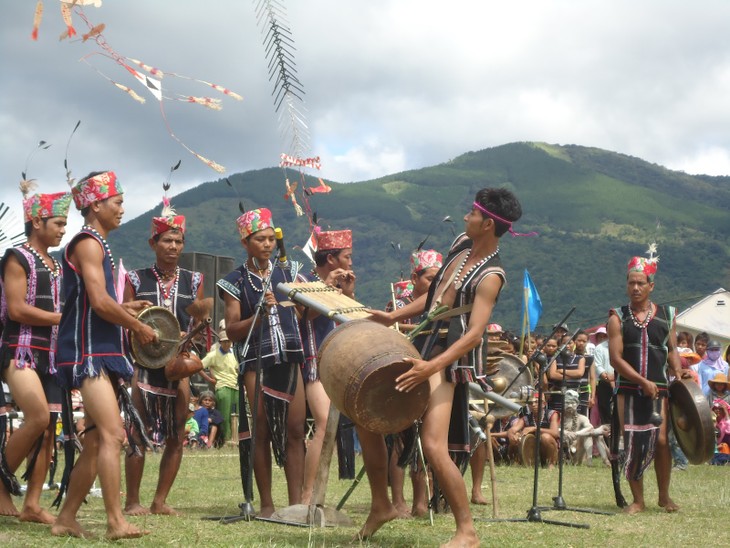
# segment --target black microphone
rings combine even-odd
[[[279,253],[279,263],[286,263],[287,259],[283,236],[283,232],[281,228],[275,228],[275,233],[276,243]]]

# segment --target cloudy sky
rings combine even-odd
[[[692,173],[730,174],[730,50],[728,36],[730,2],[669,0],[538,0],[534,1],[454,0],[282,0],[296,46],[294,54],[305,96],[310,154],[322,157],[322,176],[340,182],[356,181],[443,162],[462,153],[517,141],[540,141],[601,147]],[[57,40],[64,27],[57,0],[46,0],[38,42],[30,39],[36,0],[4,1],[1,28],[3,76],[0,82],[0,166],[4,182],[0,187],[0,201],[19,205],[18,183],[28,156],[41,138],[54,146],[33,156],[28,171],[46,193],[64,189],[63,161],[67,139],[77,120],[83,121],[70,146],[69,163],[75,177],[97,169],[114,169],[126,187],[128,220],[157,204],[170,166],[183,159],[172,180],[173,194],[221,176],[197,160],[170,137],[156,100],[93,40]],[[222,112],[180,102],[164,101],[169,128],[192,149],[224,166],[231,173],[277,165],[280,152],[288,152],[273,101],[261,31],[256,18],[257,0],[103,0],[101,7],[86,7],[85,14],[92,24],[105,23],[104,38],[117,54],[138,59],[161,70],[217,83],[242,94],[242,103],[224,97]],[[166,94],[221,96],[201,84],[167,75],[162,82]],[[147,103],[140,104],[112,85],[101,73],[134,89]],[[77,15],[73,20],[80,35],[89,29]]]

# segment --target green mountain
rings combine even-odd
[[[426,246],[446,251],[455,233],[463,231],[462,219],[480,188],[503,185],[514,191],[523,204],[523,217],[515,227],[518,232],[538,231],[538,237],[502,237],[502,256],[509,279],[492,319],[516,331],[520,327],[523,270],[528,269],[542,299],[544,311],[538,330],[544,330],[575,306],[569,325],[586,327],[605,321],[608,308],[625,303],[625,265],[630,256],[644,254],[651,242],[657,241],[660,260],[653,300],[683,308],[719,287],[730,285],[730,177],[690,176],[622,154],[574,145],[560,146],[541,143],[514,143],[462,155],[442,164],[352,184],[329,182],[331,193],[309,196],[309,205],[324,229],[353,229],[358,300],[372,307],[383,307],[390,297],[390,283],[409,273],[409,253],[428,235]],[[271,208],[275,222],[283,228],[290,257],[308,262],[299,249],[311,232],[307,217],[297,217],[290,202],[284,199],[284,180],[279,167],[231,175],[228,179],[204,183],[175,197],[174,206],[187,217],[186,250],[233,257],[239,264],[244,256],[234,221],[239,214],[239,200],[248,208],[265,206]],[[128,269],[148,265],[154,257],[146,244],[151,217],[160,211],[159,203],[151,211],[125,224],[109,238],[116,255],[124,258]],[[306,187],[319,185],[315,178],[306,177]]]

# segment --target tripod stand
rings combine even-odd
[[[558,478],[558,494],[552,498],[553,502],[553,506],[539,508],[543,511],[558,510],[563,510],[604,515],[613,515],[613,513],[599,510],[567,506],[563,497],[563,482],[564,452],[564,441],[566,406],[567,374],[567,363],[565,363],[565,356],[561,350],[561,354],[556,353],[551,361],[551,365],[559,355],[563,358],[560,395],[562,399],[562,409],[560,415],[559,455],[558,460],[559,473]],[[577,329],[563,347],[563,349],[574,339],[578,332]]]
[[[537,394],[538,402],[535,420],[535,437],[533,487],[532,498],[532,504],[525,518],[486,519],[490,522],[500,521],[515,522],[537,522],[576,528],[588,529],[590,525],[543,519],[542,514],[543,509],[537,505],[537,497],[540,463],[540,448],[544,395],[542,378],[558,354],[565,349],[567,343],[559,349],[549,362],[542,352],[546,342],[554,336],[558,326],[565,323],[575,309],[574,306],[562,321],[558,323],[551,334],[540,347],[532,355],[527,363],[535,362],[540,365],[537,380]]]

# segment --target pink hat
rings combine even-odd
[[[178,230],[184,234],[186,227],[186,220],[184,215],[178,215],[172,207],[168,198],[164,196],[163,201],[163,206],[160,217],[153,217],[151,228],[151,238],[172,229]]]
[[[101,201],[114,196],[125,193],[114,172],[108,171],[81,180],[76,185],[72,187],[72,194],[77,209],[82,210],[96,201]]]
[[[597,328],[595,332],[595,334],[607,334],[607,331],[605,327],[601,326],[602,327]]]
[[[340,249],[352,248],[352,234],[351,230],[343,230],[339,231],[322,231],[317,234],[317,251],[339,250]]]
[[[627,266],[627,273],[636,272],[640,272],[645,274],[650,282],[653,281],[656,270],[657,272],[658,257],[647,258],[638,256],[631,258]]]
[[[419,273],[430,268],[441,268],[443,263],[442,255],[433,249],[428,250],[420,250],[413,253],[411,257],[412,273]]]
[[[256,232],[269,228],[273,228],[273,224],[271,211],[266,208],[261,208],[248,211],[240,216],[238,218],[236,222],[238,227],[239,232],[242,238],[246,238]]]
[[[503,330],[500,324],[494,323],[490,323],[487,327],[487,331],[490,333],[501,333],[504,331]]]
[[[61,192],[50,194],[34,194],[23,199],[23,209],[25,222],[29,222],[34,217],[46,218],[57,217],[67,217],[71,201],[71,194],[67,192]]]

